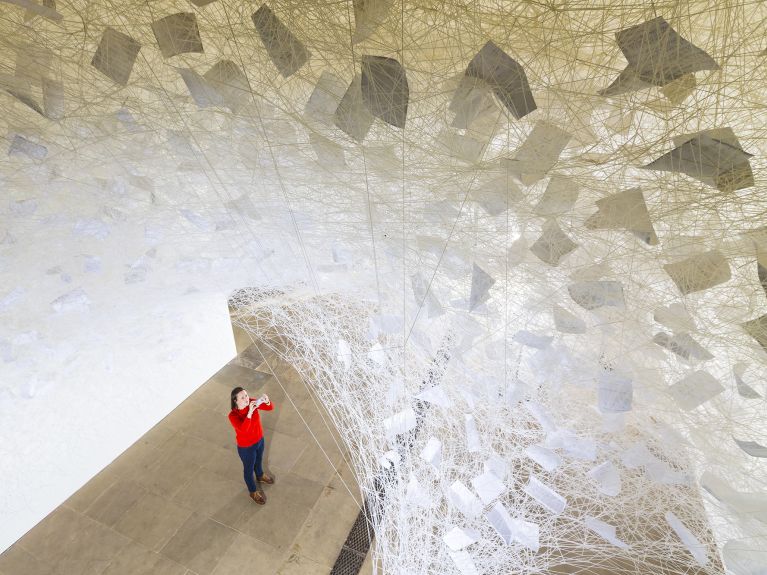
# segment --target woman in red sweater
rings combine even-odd
[[[257,503],[263,505],[266,501],[266,496],[258,487],[254,478],[254,471],[257,481],[268,484],[274,484],[274,479],[265,473],[262,468],[262,461],[264,450],[264,438],[258,410],[272,411],[273,406],[266,394],[253,401],[242,387],[235,387],[231,393],[231,410],[228,416],[229,420],[236,432],[237,449],[244,466],[244,479],[249,491],[250,497]]]

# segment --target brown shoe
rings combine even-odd
[[[266,484],[274,484],[274,479],[265,473],[264,474],[258,477],[257,476],[258,481]]]
[[[256,491],[254,492],[250,492],[250,494],[249,494],[251,498],[256,503],[260,505],[264,505],[266,502],[266,496],[260,491]]]

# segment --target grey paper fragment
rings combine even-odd
[[[469,311],[473,311],[477,307],[485,302],[489,299],[489,290],[496,281],[475,263],[473,265],[471,290],[469,302]]]
[[[466,69],[465,74],[454,96],[451,109],[455,106],[461,106],[472,93],[477,84],[477,79],[485,82],[493,91],[496,96],[515,118],[519,119],[536,109],[536,105],[523,68],[491,41],[488,41],[471,61]]]
[[[767,458],[767,446],[765,446],[753,441],[743,441],[733,438],[739,447],[745,452],[753,457],[762,458]]]
[[[252,15],[252,19],[270,58],[282,76],[286,78],[291,76],[307,62],[311,54],[302,43],[279,19],[265,3]]]
[[[108,27],[104,32],[97,50],[91,62],[94,67],[115,82],[124,86],[128,83],[133,67],[141,46],[135,39],[112,28]]]
[[[647,209],[642,192],[639,188],[633,188],[596,201],[598,212],[586,219],[585,226],[590,229],[626,229],[630,231],[649,245],[658,245],[658,239]]]
[[[196,17],[194,13],[177,13],[165,17],[152,23],[152,29],[164,59],[183,53],[203,53],[204,51],[198,28]]]
[[[581,334],[586,332],[587,328],[585,321],[570,312],[559,306],[555,306],[553,312],[556,329],[562,333]]]
[[[743,363],[737,363],[733,368],[733,372],[736,382],[737,389],[740,396],[749,399],[758,399],[762,396],[742,379],[747,366]]]
[[[43,103],[44,115],[50,119],[55,120],[59,120],[63,118],[65,114],[64,87],[62,83],[57,81],[45,78],[42,85],[43,95]]]
[[[741,324],[745,331],[759,343],[766,352],[767,350],[767,314],[755,319],[745,322]]]
[[[443,314],[444,310],[436,297],[429,287],[420,272],[411,276],[412,287],[415,299],[417,304],[426,306],[429,319]]]
[[[548,220],[543,227],[543,232],[539,239],[530,247],[530,251],[534,254],[542,261],[550,265],[557,266],[564,257],[576,249],[579,246],[569,238],[559,227],[555,220]]]
[[[212,87],[208,83],[203,76],[190,69],[183,68],[178,70],[195,102],[199,108],[205,108],[213,106],[223,106],[224,102],[222,96]]]
[[[754,180],[749,158],[753,156],[742,149],[732,130],[727,128],[701,132],[689,135],[684,142],[676,143],[677,147],[646,165],[644,169],[682,173],[699,180],[724,192],[728,192],[753,186]]]
[[[41,161],[46,157],[48,152],[47,147],[33,142],[17,134],[14,137],[11,143],[8,153],[9,156],[25,156],[35,160]]]
[[[728,262],[719,251],[715,250],[693,256],[684,260],[662,266],[677,286],[681,293],[685,295],[710,288],[727,281],[732,277]]]
[[[212,93],[206,91],[204,96],[217,105],[222,103],[234,113],[247,102],[250,92],[249,84],[247,78],[240,68],[233,62],[229,60],[221,60],[208,70],[203,77],[207,84],[218,96],[214,99]]]
[[[379,27],[384,23],[388,16],[393,0],[353,0],[354,13],[355,19],[355,31],[352,40],[352,44],[359,43],[367,38]]]
[[[690,73],[702,70],[716,70],[720,67],[706,52],[695,46],[677,33],[661,16],[647,22],[616,32],[616,40],[627,61],[628,65],[611,85],[598,93],[605,96],[612,96],[650,86],[663,86]]]
[[[571,134],[554,125],[544,121],[539,121],[516,153],[513,159],[503,161],[502,164],[512,173],[517,174],[524,185],[531,185],[543,178],[546,174],[556,163],[560,155],[571,138]]]
[[[385,57],[364,55],[362,59],[361,91],[364,104],[373,115],[398,128],[405,128],[409,99],[409,89],[404,68],[397,60]]]
[[[361,87],[361,78],[357,74],[350,84],[339,104],[335,112],[335,125],[344,132],[358,142],[362,142],[371,128],[374,117],[363,102]]]
[[[622,285],[616,281],[584,281],[575,283],[568,285],[568,292],[573,300],[582,307],[588,310],[596,309],[607,306],[610,307],[622,307],[624,304]]]
[[[694,340],[690,335],[685,333],[674,335],[670,335],[663,332],[658,332],[653,338],[654,342],[685,359],[699,360],[703,361],[711,359],[715,357]]]
[[[631,379],[614,372],[604,372],[599,376],[598,387],[598,408],[603,413],[622,413],[631,411],[633,398],[633,385]]]
[[[544,216],[556,216],[571,210],[577,200],[579,193],[578,185],[571,179],[555,175],[551,179],[544,193],[540,199],[534,210],[537,215]]]

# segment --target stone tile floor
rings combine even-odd
[[[222,575],[246,573],[253,575],[328,575],[359,510],[360,493],[336,432],[293,368],[251,344],[132,446],[0,556],[0,575]],[[269,501],[262,507],[250,501],[242,478],[232,430],[227,418],[230,389],[238,385],[246,388],[253,397],[267,392],[276,406],[273,412],[261,412],[267,444],[264,466],[275,476],[276,484],[263,487]],[[370,553],[361,573],[372,574]]]

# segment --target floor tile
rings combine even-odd
[[[237,536],[237,532],[200,514],[194,513],[184,524],[165,546],[160,550],[161,554],[173,560],[202,575],[209,575],[214,569]]]
[[[187,571],[186,567],[171,560],[136,543],[130,543],[117,554],[105,569],[102,575],[185,575]]]
[[[274,575],[285,560],[284,553],[270,545],[239,533],[233,543],[223,556],[214,570],[212,575],[226,575],[247,573],[249,575]]]
[[[147,493],[134,504],[120,519],[113,527],[116,531],[147,547],[156,551],[162,548],[186,521],[191,516],[192,511],[164,497],[151,493]]]
[[[85,515],[108,526],[113,526],[134,503],[146,492],[144,487],[134,481],[117,480],[97,498],[92,503],[86,510]]]
[[[281,550],[285,550],[292,545],[310,511],[310,508],[289,503],[275,504],[268,500],[266,504],[261,507],[256,514],[252,515],[241,527],[242,532],[254,538],[264,541]]]

